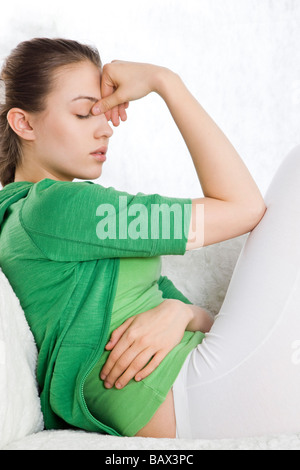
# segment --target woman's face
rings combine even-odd
[[[101,71],[92,62],[87,61],[60,68],[56,74],[56,80],[54,89],[47,97],[47,105],[45,111],[32,116],[31,124],[34,130],[35,139],[32,143],[31,149],[35,162],[41,170],[41,179],[46,177],[66,181],[71,181],[75,178],[87,180],[98,178],[102,172],[102,167],[106,157],[109,140],[113,132],[107,121],[105,115],[93,116],[90,111],[97,100],[101,99],[100,88]]]

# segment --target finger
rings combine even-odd
[[[128,339],[128,335],[124,336],[124,332],[118,340],[118,331],[114,340],[116,344],[112,348],[112,350],[109,356],[100,373],[100,377],[103,381],[109,375],[116,363],[125,351],[129,349],[134,341],[132,338],[132,340]],[[127,329],[130,324],[130,320],[133,321],[132,319],[128,319],[125,323],[127,325],[122,324],[120,328],[124,325]],[[110,347],[109,342],[106,349],[110,349],[111,345]]]
[[[127,119],[127,115],[125,106],[125,102],[124,104],[119,105],[119,115],[121,119],[121,121],[125,122]]]
[[[114,363],[114,364],[110,371],[107,375],[104,385],[108,388],[113,387],[118,378],[122,376],[127,369],[137,356],[137,352],[135,347],[131,345],[131,347],[126,349],[119,357]],[[133,374],[132,378],[135,375]]]
[[[128,366],[124,373],[117,378],[116,377],[115,386],[116,388],[120,389],[126,386],[136,375],[142,371],[146,364],[150,361],[153,356],[153,351],[151,348],[147,348],[135,357],[132,361]]]
[[[166,357],[166,353],[162,352],[164,351],[160,351],[155,354],[151,360],[143,369],[138,371],[134,376],[134,377],[136,381],[140,381],[144,379],[150,375],[160,364],[165,357]]]
[[[117,343],[123,335],[133,321],[135,317],[133,316],[128,319],[122,324],[117,328],[114,330],[111,336],[109,341],[106,346],[106,349],[109,350],[113,349]]]
[[[92,113],[95,115],[104,114],[111,110],[116,106],[120,105],[121,104],[125,101],[120,94],[119,89],[120,91],[119,87],[115,92],[108,96],[103,98],[94,105],[92,109]]]
[[[111,110],[107,112],[106,111],[105,115],[108,122],[111,120]]]
[[[116,372],[116,368],[115,370],[116,365],[122,356],[128,349],[128,347],[120,347],[120,343],[118,343],[113,349],[104,365],[101,370],[100,375],[101,380],[105,381],[110,384],[113,385],[114,381],[112,384],[111,382],[113,376],[114,378],[114,373]]]
[[[116,106],[111,110],[111,120],[113,124],[115,127],[119,126],[120,122],[119,115],[119,108],[120,107]]]
[[[128,109],[129,105],[129,102],[126,102],[119,105],[119,114],[123,122],[124,121],[127,119],[127,115],[125,110]],[[92,109],[92,114],[94,115],[98,115],[102,113],[101,108],[101,100],[97,101],[99,102],[96,102]],[[110,109],[104,113],[108,121],[110,121],[112,117],[112,110]]]

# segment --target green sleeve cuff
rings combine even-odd
[[[163,294],[163,298],[170,299],[176,299],[181,301],[187,304],[191,304],[193,303],[178,290],[170,279],[169,280],[167,276],[160,276],[160,278],[158,282],[159,288],[162,292]]]

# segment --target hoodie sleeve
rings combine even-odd
[[[181,301],[184,303],[188,304],[192,304],[192,302],[177,289],[173,283],[167,276],[163,276],[161,275],[158,282],[159,289],[161,290],[163,294],[163,298],[168,299],[176,299]]]
[[[45,179],[33,186],[23,206],[20,216],[23,227],[33,242],[46,257],[55,261],[84,261],[108,258],[137,257],[146,257],[169,254],[181,254],[185,253],[191,215],[191,199],[165,197],[157,194],[148,195],[141,193],[134,195],[89,182],[59,182],[49,179]]]

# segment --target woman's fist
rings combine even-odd
[[[137,100],[147,95],[151,92],[156,91],[156,85],[159,75],[166,70],[165,68],[149,64],[121,61],[114,61],[103,66],[101,81],[101,93],[102,99],[95,104],[92,111],[94,115],[105,113],[107,119],[112,121],[114,126],[119,126],[120,119],[124,122],[127,118],[126,110],[130,101]]]

